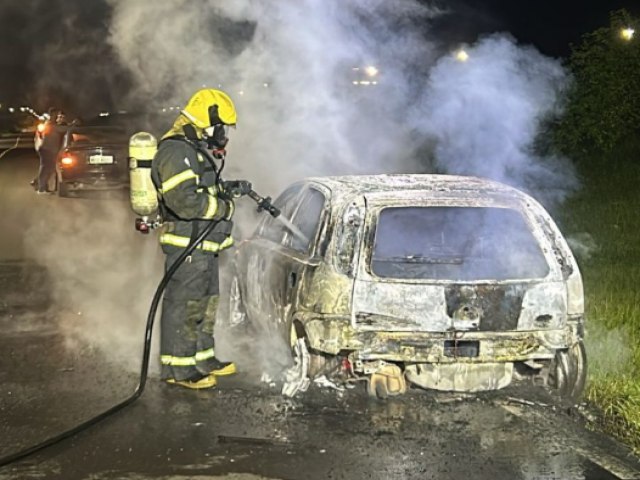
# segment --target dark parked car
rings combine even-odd
[[[427,389],[469,392],[501,389],[513,383],[524,382],[544,386],[564,398],[575,400],[583,391],[586,375],[586,355],[583,343],[584,325],[583,285],[580,272],[566,241],[546,211],[531,197],[511,187],[481,178],[435,175],[384,175],[312,178],[290,186],[274,202],[291,224],[266,216],[252,237],[239,245],[236,255],[236,274],[231,286],[231,324],[260,326],[281,336],[283,348],[291,350],[294,366],[287,372],[284,393],[291,394],[306,387],[315,376],[330,374],[340,381],[365,380],[371,395],[382,397],[405,392],[408,384]]]
[[[70,128],[65,137],[63,148],[58,157],[57,164],[58,192],[60,196],[67,196],[74,191],[111,189],[118,188],[125,188],[128,184],[128,133],[124,128],[108,126],[75,126]]]

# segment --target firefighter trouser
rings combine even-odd
[[[40,162],[38,176],[38,191],[44,191],[48,190],[48,184],[51,177],[55,172],[55,165],[57,154],[57,152],[41,149],[38,151]]]
[[[161,349],[162,379],[189,380],[198,379],[214,370],[214,346],[213,331],[219,295],[218,259],[216,255],[197,252],[179,267],[167,285],[163,300],[161,322]],[[168,253],[166,260],[166,270],[172,265],[181,252],[177,248],[175,253]]]

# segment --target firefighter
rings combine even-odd
[[[236,110],[229,96],[222,91],[202,88],[193,95],[169,131],[163,136],[152,164],[152,178],[158,192],[160,207],[164,221],[159,240],[166,257],[166,269],[170,267],[193,239],[203,232],[207,221],[217,222],[212,232],[179,267],[169,282],[164,295],[161,320],[161,349],[162,379],[168,383],[194,389],[210,388],[216,386],[216,377],[236,373],[235,363],[218,360],[215,354],[213,332],[219,297],[218,254],[233,244],[231,233],[234,204],[232,198],[226,195],[218,178],[215,168],[197,148],[205,145],[218,160],[225,155],[228,128],[236,124]]]

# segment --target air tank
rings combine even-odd
[[[130,186],[130,201],[133,211],[137,214],[145,218],[155,213],[158,208],[158,202],[157,193],[151,177],[151,169],[152,161],[157,150],[157,140],[151,133],[145,132],[138,132],[131,136],[129,143],[129,164]]]

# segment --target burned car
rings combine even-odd
[[[533,198],[509,186],[480,178],[439,175],[381,175],[311,178],[288,187],[274,203],[283,212],[279,218],[264,217],[252,238],[240,243],[236,253],[236,275],[231,286],[232,322],[254,324],[277,332],[285,340],[295,362],[287,375],[286,392],[293,393],[320,375],[332,375],[344,381],[366,380],[370,395],[382,397],[406,392],[407,385],[436,390],[470,392],[500,389],[516,382],[529,382],[546,387],[565,399],[577,399],[584,388],[586,373],[583,286],[580,272],[568,245],[550,216]]]
[[[128,172],[128,132],[124,128],[112,126],[74,126],[69,128],[65,136],[62,150],[58,156],[57,165],[58,195],[64,197],[75,191],[118,189],[127,187],[129,179]]]

